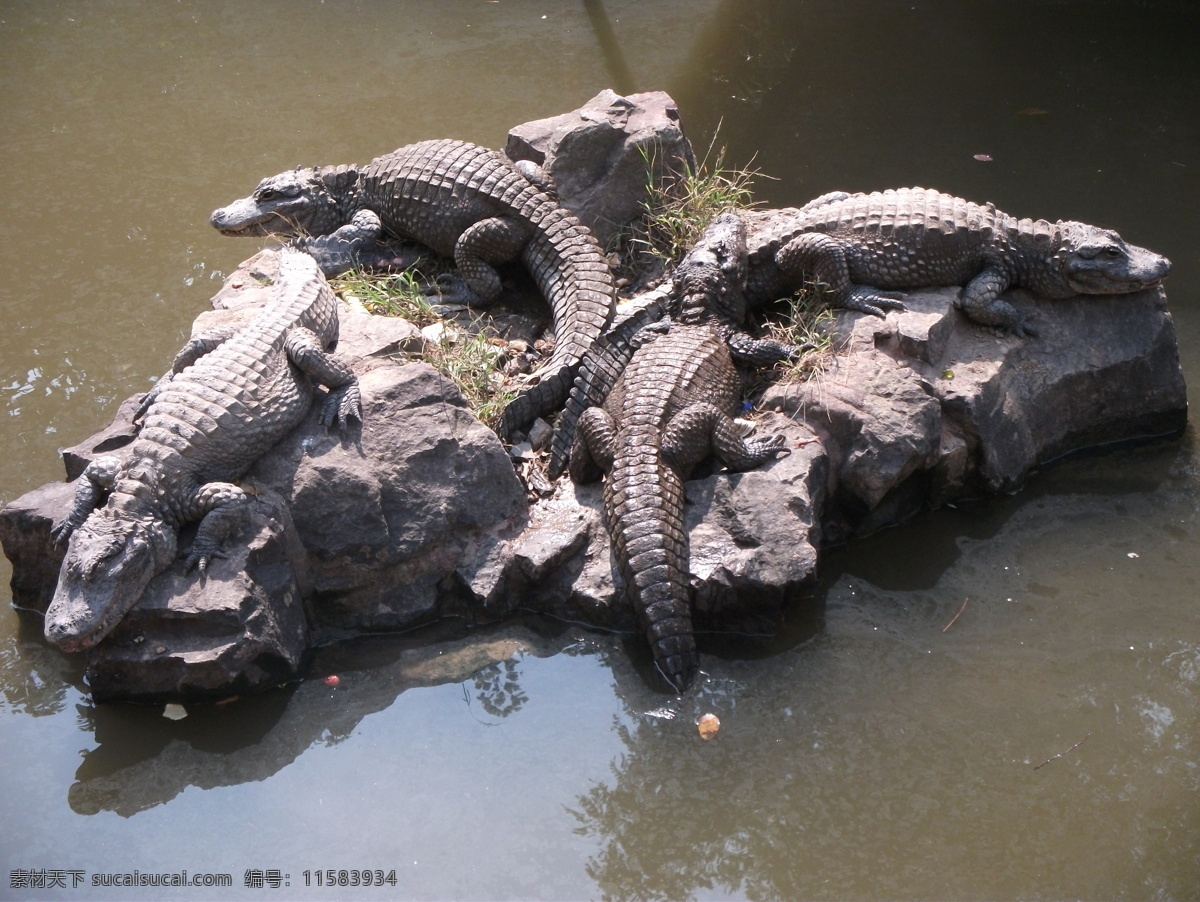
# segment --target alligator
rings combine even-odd
[[[972,321],[1023,337],[1037,333],[1013,306],[999,297],[1008,287],[1019,286],[1046,299],[1131,293],[1149,287],[1167,276],[1171,262],[1148,250],[1125,243],[1116,232],[1077,222],[1017,219],[997,210],[993,204],[980,205],[930,189],[905,188],[867,194],[829,193],[798,209],[741,211],[748,230],[747,298],[752,306],[763,306],[802,287],[808,278],[827,285],[835,305],[881,316],[890,309],[904,309],[897,290],[930,286],[963,286],[958,305]]]
[[[210,222],[225,235],[290,237],[334,235],[347,241],[372,240],[382,235],[417,241],[441,256],[454,259],[462,280],[443,300],[488,305],[500,296],[502,284],[494,265],[521,258],[551,306],[556,340],[554,352],[540,373],[540,379],[517,396],[504,411],[497,432],[507,441],[537,417],[554,411],[565,398],[580,359],[611,320],[615,289],[607,259],[588,229],[529,176],[501,154],[481,146],[454,140],[432,140],[402,147],[365,165],[296,169],[262,180],[250,196],[213,212]]]
[[[45,621],[46,638],[67,652],[88,649],[104,638],[139,599],[151,579],[168,568],[176,557],[179,530],[187,523],[200,521],[185,564],[204,573],[209,562],[240,523],[251,497],[234,483],[261,455],[305,419],[313,401],[313,382],[329,387],[320,418],[323,427],[335,424],[344,432],[351,418],[362,419],[358,381],[350,368],[326,352],[336,344],[339,326],[336,299],[313,259],[297,250],[282,249],[279,276],[268,302],[244,327],[195,335],[175,357],[171,370],[146,397],[138,416],[140,428],[124,462],[114,456],[99,456],[88,465],[78,483],[72,510],[51,533],[57,543],[69,542]]]
[[[593,481],[605,473],[604,511],[620,578],[632,599],[659,671],[676,691],[683,692],[694,680],[700,666],[692,627],[683,483],[695,465],[714,455],[731,471],[746,470],[787,451],[782,436],[745,439],[733,418],[740,406],[742,383],[735,361],[758,363],[796,357],[801,349],[774,341],[754,339],[740,329],[744,319],[745,227],[734,214],[721,215],[680,265],[673,276],[676,316],[641,330],[630,360],[601,405],[583,410],[570,453],[569,470],[575,482]]]

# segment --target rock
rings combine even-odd
[[[43,485],[8,503],[0,512],[0,546],[13,567],[10,585],[13,606],[44,613],[54,593],[66,546],[56,545],[50,534],[51,529],[69,513],[74,496],[74,484],[62,482]]]
[[[576,111],[519,125],[510,130],[505,152],[513,160],[534,162],[542,167],[561,203],[589,227],[604,247],[622,226],[640,216],[647,198],[648,166],[652,169],[653,184],[660,185],[669,174],[682,174],[686,168],[695,169],[695,157],[681,125],[677,104],[664,91],[620,96],[607,88]]]
[[[815,583],[821,536],[821,518],[829,464],[826,450],[807,427],[782,415],[770,414],[757,423],[757,434],[784,434],[791,454],[744,473],[714,475],[686,483],[685,524],[689,531],[689,562],[697,621],[713,628],[730,628],[749,619],[765,621],[764,630],[771,630],[781,608]]]
[[[553,433],[553,428],[544,420],[539,418],[534,421],[529,430],[529,439],[532,449],[540,451],[547,448]]]
[[[179,699],[215,700],[282,683],[298,675],[309,645],[308,619],[304,608],[306,555],[283,499],[264,491],[257,497],[241,530],[227,543],[225,555],[213,559],[205,576],[185,571],[182,557],[150,583],[140,601],[107,637],[88,653],[88,680],[94,700],[125,699],[148,701]]]
[[[202,579],[176,562],[107,639],[89,653],[89,677],[96,699],[203,699],[253,691],[296,676],[311,646],[363,632],[403,630],[451,615],[472,624],[529,610],[604,628],[636,630],[635,613],[615,579],[600,485],[547,484],[542,475],[546,424],[539,421],[510,453],[470,412],[455,386],[428,365],[394,359],[437,339],[400,319],[371,316],[358,304],[342,305],[339,354],[355,367],[365,415],[344,437],[319,426],[319,398],[306,421],[251,467],[242,482],[258,496],[242,532]],[[821,545],[865,534],[960,498],[1018,489],[1037,467],[1070,451],[1105,442],[1178,432],[1186,424],[1186,393],[1173,328],[1161,289],[1127,296],[1041,301],[1017,290],[1005,296],[1023,313],[1033,315],[1037,338],[999,336],[970,322],[955,309],[956,289],[911,292],[906,311],[879,318],[843,311],[835,323],[838,354],[817,380],[768,388],[755,429],[786,434],[791,454],[745,473],[699,473],[685,485],[690,581],[699,628],[770,630],[784,604],[813,585]],[[618,226],[641,213],[650,154],[661,173],[695,161],[667,94],[619,96],[607,90],[573,113],[517,127],[510,135],[508,155],[544,165],[561,200],[607,240]],[[13,604],[43,612],[54,590],[63,551],[50,540],[50,529],[69,512],[78,475],[97,454],[128,454],[141,395],[126,400],[110,427],[63,452],[68,481],[39,487],[0,510],[0,542],[13,565]],[[234,270],[193,332],[245,322],[265,299],[278,271],[278,252],[267,248]],[[550,349],[527,314],[514,310],[496,317],[525,367]]]
[[[837,324],[844,353],[812,384],[771,387],[763,397],[764,406],[804,417],[825,443],[833,462],[831,504],[824,517],[832,537],[865,533],[900,522],[920,510],[966,496],[1016,490],[1039,465],[1065,453],[1101,443],[1178,432],[1186,422],[1186,392],[1172,324],[1161,289],[1131,295],[1042,301],[1016,290],[1005,296],[1019,309],[1036,317],[1038,337],[1025,340],[997,334],[967,321],[954,307],[956,289],[916,291],[905,298],[908,311],[880,318],[854,313],[841,313]]]
[[[306,423],[282,441],[247,473],[247,481],[279,493],[287,500],[301,540],[309,555],[314,596],[314,630],[331,632],[404,629],[455,611],[446,607],[452,597],[438,587],[459,568],[471,548],[491,527],[526,516],[524,493],[499,439],[470,413],[455,385],[424,363],[398,365],[381,361],[359,370],[364,416],[361,432],[348,439],[322,432],[315,408]]]

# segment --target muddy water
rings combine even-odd
[[[8,815],[0,852],[0,898],[484,898],[682,897],[827,898],[1194,898],[1200,886],[1200,608],[1196,605],[1198,454],[1191,432],[1182,439],[1082,456],[1045,471],[1018,495],[950,509],[829,554],[820,588],[771,641],[706,640],[702,688],[682,703],[651,691],[621,638],[525,625],[461,641],[452,635],[366,642],[322,653],[309,680],[261,697],[167,721],[159,710],[90,704],[79,663],[44,647],[36,621],[0,616],[0,804]],[[575,107],[605,86],[670,90],[701,150],[718,123],[731,160],[776,176],[759,193],[775,203],[797,203],[828,190],[930,185],[1026,215],[1093,220],[1173,258],[1169,294],[1189,383],[1200,384],[1200,229],[1194,217],[1200,190],[1200,65],[1191,47],[1200,15],[1184,3],[1079,3],[525,2],[229,4],[203,3],[0,4],[0,143],[6,186],[0,226],[1,501],[61,476],[56,450],[99,428],[122,400],[160,372],[223,274],[254,249],[212,232],[206,214],[267,174],[298,164],[361,161],[418,138],[455,136],[498,146],[509,125]],[[228,888],[104,888],[105,874],[229,874]],[[330,889],[325,869],[372,871],[395,885]],[[66,888],[16,888],[24,871],[60,873]],[[704,710],[722,717],[718,739],[702,744],[693,721]]]

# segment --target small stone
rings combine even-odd
[[[539,418],[531,425],[529,432],[529,439],[532,449],[537,450],[544,450],[548,445],[553,434],[553,429],[543,418]]]
[[[706,741],[710,740],[716,735],[720,728],[720,720],[715,714],[707,713],[700,717],[697,725],[700,737]]]

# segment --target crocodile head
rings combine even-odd
[[[174,558],[177,545],[175,531],[158,518],[103,508],[94,512],[72,535],[61,569],[56,590],[45,616],[45,637],[64,651],[81,651],[92,647],[108,634],[139,599],[150,580],[169,566]]]
[[[1055,256],[1063,278],[1074,294],[1105,295],[1130,293],[1152,286],[1170,274],[1171,265],[1168,259],[1143,248],[1128,244],[1115,232],[1076,222],[1066,222],[1061,225],[1061,242]]]
[[[262,180],[251,195],[214,211],[210,218],[212,225],[225,235],[258,237],[273,236],[288,238],[303,234],[326,235],[349,221],[343,212],[350,198],[348,194],[357,176],[355,171],[347,167],[321,169],[298,168]]]
[[[712,314],[724,322],[742,324],[746,315],[746,303],[743,291],[747,275],[746,224],[735,214],[727,213],[715,218],[706,231],[707,241],[691,250],[675,270],[674,287],[680,320],[686,323],[700,322]]]

